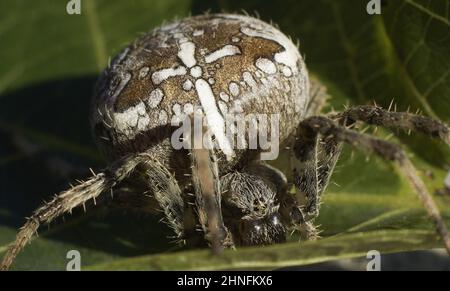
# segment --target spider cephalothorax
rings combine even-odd
[[[222,209],[225,223],[233,235],[233,240],[235,244],[242,245],[258,245],[271,244],[277,242],[281,242],[285,240],[285,228],[281,220],[279,209],[279,205],[276,200],[276,189],[258,176],[245,173],[239,174],[235,173],[231,173],[221,178],[221,186],[225,189],[229,190],[222,195]],[[242,193],[247,193],[247,195],[242,195]]]
[[[312,222],[319,212],[320,197],[328,184],[343,143],[390,160],[398,164],[423,202],[446,246],[450,250],[448,232],[433,201],[408,158],[399,146],[348,129],[349,124],[363,122],[375,125],[420,132],[443,140],[450,145],[449,129],[438,121],[412,114],[385,110],[375,106],[358,106],[341,113],[318,117],[327,96],[321,84],[309,79],[305,64],[297,47],[278,29],[260,20],[251,17],[231,14],[193,16],[161,27],[139,38],[118,55],[100,77],[92,103],[92,127],[96,141],[110,162],[109,166],[83,183],[59,194],[51,201],[35,211],[27,221],[3,260],[1,268],[7,269],[17,254],[31,238],[41,224],[46,223],[105,192],[113,191],[117,204],[146,211],[162,210],[166,222],[174,231],[178,241],[197,241],[191,237],[199,236],[217,251],[224,247],[271,244],[285,241],[287,233],[297,230],[304,239],[314,239],[318,234]],[[246,131],[239,132],[239,123],[248,116],[277,115],[280,124],[265,123],[258,119],[255,123],[280,144],[292,151],[291,164],[296,195],[290,194],[287,179],[283,173],[264,162],[265,144],[260,144],[256,147],[237,147],[227,133],[231,130],[242,145],[252,145],[256,138]],[[196,147],[198,136],[194,131],[184,132],[182,138],[173,138],[181,122],[194,121],[197,114],[206,118],[200,132],[209,131],[207,141],[215,147]],[[228,116],[239,115],[230,126],[227,122]]]

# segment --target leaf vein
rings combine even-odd
[[[98,22],[98,16],[95,5],[94,0],[90,1],[86,1],[84,6],[87,17],[86,16],[88,26],[92,40],[94,48],[97,65],[99,70],[103,70],[106,65],[106,62],[108,58],[106,51],[104,38]]]
[[[417,3],[412,0],[405,0],[406,3],[414,7],[433,18],[443,23],[448,26],[450,26],[450,21],[444,17],[440,15],[439,15],[423,6]]]

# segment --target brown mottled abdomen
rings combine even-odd
[[[173,129],[170,122],[180,120],[184,114],[192,114],[195,109],[201,106],[207,122],[218,142],[219,148],[227,154],[225,147],[227,142],[225,134],[226,116],[238,114],[279,114],[280,124],[279,138],[281,143],[289,135],[304,115],[309,99],[309,81],[305,65],[296,46],[282,33],[272,26],[255,18],[237,15],[219,14],[192,17],[160,27],[141,37],[120,53],[103,73],[99,81],[93,101],[92,124],[96,138],[102,149],[110,158],[115,158],[129,152],[152,150],[167,166],[179,159],[171,147],[170,140]],[[232,150],[236,157],[225,164],[231,169],[246,154],[246,150]]]

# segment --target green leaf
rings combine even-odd
[[[107,264],[92,265],[88,270],[237,270],[260,269],[264,270],[292,266],[298,266],[323,262],[333,260],[366,256],[368,250],[378,250],[384,254],[401,251],[408,251],[419,250],[425,247],[431,248],[439,246],[435,233],[428,231],[422,231],[400,230],[398,231],[379,231],[351,234],[328,238],[312,242],[305,242],[300,247],[298,243],[289,243],[263,248],[244,248],[237,251],[227,250],[219,256],[214,256],[207,250],[139,257],[130,259],[117,260]]]
[[[17,229],[37,206],[45,199],[67,187],[69,182],[89,175],[89,167],[98,168],[105,165],[91,140],[88,121],[90,96],[98,74],[112,56],[137,36],[174,17],[202,13],[207,10],[258,11],[264,20],[274,20],[284,32],[300,40],[300,48],[311,71],[327,85],[332,96],[331,105],[338,109],[349,103],[369,103],[374,101],[387,107],[394,96],[399,110],[420,108],[425,114],[440,117],[449,123],[450,101],[449,63],[450,59],[448,1],[436,0],[427,1],[413,0],[390,1],[383,7],[381,16],[368,16],[365,9],[365,1],[355,0],[340,1],[328,0],[243,1],[134,0],[130,1],[82,0],[82,15],[67,15],[66,1],[54,0],[31,1],[20,0],[9,3],[0,2],[0,142],[0,256],[4,253],[7,244],[13,240]],[[169,241],[170,230],[158,221],[160,217],[150,217],[105,207],[89,207],[86,215],[79,209],[63,223],[56,223],[48,230],[42,229],[38,238],[20,254],[12,269],[19,270],[65,270],[67,250],[76,249],[82,253],[82,269],[240,269],[271,268],[312,263],[364,255],[371,249],[389,252],[434,248],[441,246],[419,202],[396,167],[373,156],[368,162],[364,154],[346,149],[329,186],[317,222],[324,238],[315,242],[290,243],[262,248],[245,248],[226,252],[220,257],[211,257],[207,250],[178,250]],[[450,162],[448,150],[422,138],[408,138],[400,134],[394,141],[406,143],[419,157],[413,158],[430,191],[442,188],[445,174],[443,165]],[[284,152],[275,165],[290,175],[288,153]],[[449,221],[449,198],[439,198],[438,203]],[[379,130],[379,136],[385,137],[387,132]]]

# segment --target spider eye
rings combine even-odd
[[[262,221],[260,220],[245,220],[241,222],[240,227],[240,232],[244,234],[252,235],[255,234],[257,235],[263,228]]]
[[[280,223],[281,223],[279,218],[278,215],[274,215],[270,218],[270,222],[273,226],[277,227],[276,226],[280,225]]]
[[[242,245],[264,245],[282,242],[285,240],[285,232],[284,227],[281,222],[278,214],[276,213],[268,217],[262,219],[252,220],[242,220],[239,227],[239,232],[240,240]]]
[[[252,224],[254,225],[253,226],[254,230],[258,232],[261,231],[262,228],[261,225],[257,222]]]

